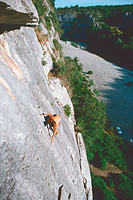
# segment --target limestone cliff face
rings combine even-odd
[[[3,29],[0,36],[0,150],[1,154],[0,171],[0,199],[3,200],[9,199],[14,200],[38,200],[40,199],[45,200],[64,199],[79,200],[92,199],[91,178],[84,145],[81,134],[77,133],[75,137],[74,126],[74,111],[72,117],[69,118],[65,116],[63,108],[63,101],[59,95],[59,89],[68,98],[67,103],[72,105],[68,96],[58,80],[53,80],[57,83],[48,80],[48,73],[52,66],[52,56],[58,58],[58,54],[55,55],[53,48],[53,38],[58,39],[58,35],[54,33],[54,27],[52,28],[51,35],[46,41],[39,42],[33,26],[37,24],[38,16],[37,12],[31,0],[15,1],[4,0],[0,2],[3,10],[0,14],[0,19]],[[50,130],[45,126],[44,119],[39,115],[42,113],[60,114],[62,119],[60,127],[58,128],[59,134],[55,139],[51,144],[51,137],[53,133],[51,129]],[[41,24],[44,35],[47,31],[42,23]],[[16,15],[16,22],[19,26],[12,26]],[[46,62],[46,65],[42,65],[43,58]],[[10,22],[12,13],[14,16]],[[56,90],[58,90],[58,95],[56,95]],[[58,86],[53,87],[56,83]],[[23,23],[20,22],[22,18]],[[8,13],[6,16],[4,13]],[[18,18],[18,13],[20,14]]]

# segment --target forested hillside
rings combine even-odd
[[[67,8],[69,7],[61,8],[57,9],[57,15],[60,23],[61,23],[64,30],[63,38],[77,42],[84,42],[89,50],[98,54],[106,59],[115,63],[123,67],[130,69],[132,69],[132,65],[133,59],[132,61],[133,41],[133,4],[129,5],[117,6],[105,6],[83,7],[78,7],[78,6]]]

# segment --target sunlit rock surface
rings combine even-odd
[[[48,82],[47,73],[45,71],[45,66],[42,65],[42,59],[44,51],[43,46],[38,41],[33,27],[22,26],[18,29],[11,30],[0,35],[0,150],[1,154],[0,171],[0,199],[4,200],[8,199],[17,200],[37,200],[41,199],[45,200],[64,199],[79,200],[92,199],[91,180],[85,149],[82,152],[83,157],[85,156],[87,170],[84,174],[81,165],[81,150],[79,150],[78,140],[76,138],[74,130],[74,125],[70,119],[65,116],[63,108],[57,101],[49,86]],[[43,113],[60,114],[62,119],[59,128],[58,126],[59,135],[55,137],[53,143],[51,143],[51,138],[54,132],[46,127],[44,118],[39,115]],[[14,12],[28,13],[28,16],[32,11],[37,18],[36,11],[31,1],[22,1],[22,5],[15,1],[2,1],[14,9]],[[51,65],[51,61],[49,57],[45,60]],[[87,184],[84,184],[84,180],[87,180]],[[80,144],[84,145],[82,140]]]

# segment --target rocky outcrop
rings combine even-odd
[[[2,0],[4,1],[0,1],[0,33],[3,33],[4,31],[8,31],[17,29],[24,25],[31,26],[37,25],[38,21],[38,14],[31,0],[28,1],[24,0],[15,1],[7,0]]]
[[[64,31],[63,37],[73,41],[84,42],[84,44],[87,40],[88,35],[88,31],[90,28],[90,26],[93,22],[94,26],[98,26],[98,24],[95,20],[90,13],[87,13],[83,15],[78,15],[74,12],[65,12],[63,13],[58,13],[57,16],[60,23],[61,24]]]
[[[16,200],[37,200],[41,199],[43,200],[64,199],[79,200],[92,199],[91,180],[85,149],[82,152],[77,143],[74,130],[74,125],[71,118],[65,116],[62,102],[58,103],[53,91],[50,88],[47,75],[52,66],[52,56],[55,56],[58,60],[58,54],[54,55],[53,37],[58,39],[58,35],[55,35],[53,26],[51,33],[51,37],[44,41],[38,41],[38,38],[33,27],[25,26],[28,23],[32,23],[34,19],[39,20],[34,6],[31,1],[5,1],[0,2],[2,6],[5,5],[4,13],[9,9],[14,15],[14,19],[16,14],[16,24],[21,18],[17,20],[18,12],[24,15],[30,16],[31,21],[23,18],[23,22],[19,28],[9,29],[5,27],[4,33],[0,35],[0,122],[0,148],[1,152],[0,189],[0,199],[5,200],[7,199]],[[55,136],[53,143],[51,143],[52,130],[45,126],[45,120],[39,115],[42,113],[60,114],[62,119],[60,127],[58,128],[59,134],[56,138]],[[86,163],[82,169],[81,168],[81,151]],[[6,23],[10,21],[8,14],[4,19]],[[45,65],[41,64],[43,59],[48,63]],[[46,33],[45,27],[41,24],[42,30]],[[79,145],[84,146],[82,138]],[[66,95],[66,89],[61,88]],[[6,15],[1,12],[0,16]],[[12,25],[14,20],[13,20],[9,23]],[[71,102],[69,98],[67,102]],[[83,169],[87,168],[84,172]]]
[[[79,22],[77,23],[81,22],[83,23],[85,22],[89,22],[87,23],[95,21],[93,17],[92,19],[92,15],[88,12],[85,13],[87,14],[81,14],[77,15],[76,12],[65,12],[61,13],[57,13],[57,15],[59,22],[63,23],[70,22]]]

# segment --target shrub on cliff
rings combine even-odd
[[[90,70],[86,73],[88,74],[92,74],[94,73]]]
[[[59,43],[57,39],[53,39],[53,43],[55,47],[56,50],[61,50],[62,48],[62,47]]]
[[[71,45],[77,48],[78,48],[78,47],[77,43],[73,42],[71,42]]]
[[[64,31],[61,29],[61,26],[58,21],[57,17],[56,12],[54,12],[50,11],[49,14],[54,26],[55,30],[59,35],[61,37]]]
[[[71,113],[71,109],[70,104],[69,106],[68,104],[64,106],[64,111],[66,116],[70,117]]]
[[[43,0],[33,0],[33,2],[38,12],[39,18],[40,23],[42,21],[42,17],[47,10],[46,6],[44,4]]]

